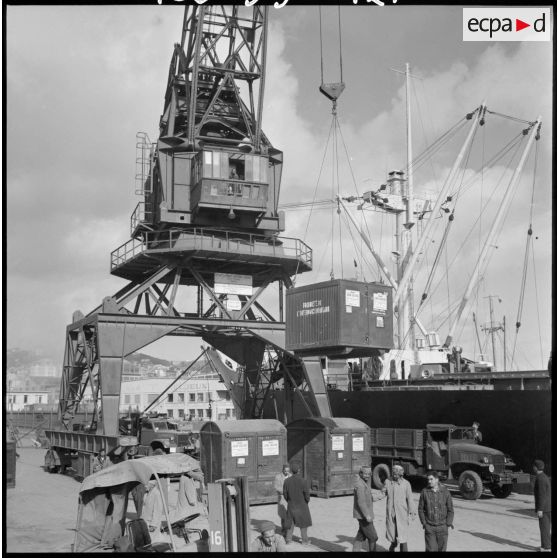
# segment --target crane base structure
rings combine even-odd
[[[279,270],[268,270],[266,281],[261,283],[253,297],[243,297],[240,311],[226,310],[227,295],[219,294],[203,278],[204,270],[196,269],[183,260],[176,265],[166,264],[154,265],[150,276],[141,283],[132,281],[113,296],[105,297],[101,305],[85,316],[78,312],[74,313],[74,322],[67,327],[60,405],[62,420],[66,429],[71,430],[74,417],[88,386],[91,390],[95,410],[88,431],[107,436],[117,436],[122,372],[125,357],[165,336],[194,336],[200,338],[241,365],[245,374],[239,379],[232,371],[213,362],[214,369],[219,373],[230,390],[241,418],[261,418],[264,401],[275,384],[282,380],[289,401],[301,391],[309,391],[311,407],[305,403],[308,414],[331,415],[319,359],[301,359],[284,349],[284,322],[275,320],[256,299],[273,280],[280,280],[280,298],[284,284],[290,285],[290,278]],[[205,313],[200,303],[196,313],[180,311],[177,306],[179,287],[183,277],[199,279],[198,291],[203,291],[213,302]],[[293,405],[287,404],[284,420],[289,421]]]

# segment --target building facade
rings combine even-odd
[[[161,396],[164,391],[174,382],[176,378],[167,378],[155,377],[136,379],[129,378],[121,383],[120,408],[121,413],[147,410],[167,414],[168,418],[179,420],[219,420],[236,419],[234,405],[231,399],[230,394],[225,385],[216,374],[197,374],[186,382],[179,381]]]
[[[41,391],[23,390],[24,391],[15,390],[6,392],[6,410],[9,412],[25,410],[28,406],[32,405],[43,404],[45,405],[49,403],[49,391]]]

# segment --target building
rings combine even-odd
[[[182,420],[226,420],[235,418],[234,405],[225,384],[221,382],[219,376],[213,373],[198,373],[192,378],[184,382],[179,381],[167,392],[160,396],[175,380],[175,378],[154,377],[137,379],[128,379],[121,384],[120,407],[120,412],[137,411],[143,412],[149,407],[149,411],[165,413],[171,418]],[[156,400],[155,406],[149,406]]]
[[[6,409],[8,412],[17,411],[23,411],[28,405],[45,404],[49,404],[49,392],[45,390],[44,391],[18,390],[6,391]]]

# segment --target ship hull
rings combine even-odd
[[[427,423],[450,423],[458,425],[470,425],[475,420],[480,422],[484,444],[509,454],[521,469],[530,473],[533,459],[543,459],[550,470],[553,465],[552,391],[548,390],[459,390],[442,389],[438,390],[393,390],[352,391],[328,390],[333,417],[356,418],[372,427],[413,428],[424,428]],[[282,391],[276,389],[265,408],[265,418],[284,417],[284,399]],[[295,397],[294,416],[304,414],[304,406]]]

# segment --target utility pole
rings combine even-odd
[[[503,325],[499,323],[494,323],[493,299],[497,298],[500,303],[503,300],[497,295],[489,295],[485,298],[489,298],[490,325],[482,327],[484,331],[490,334],[491,338],[492,349],[493,357],[493,365],[495,371],[497,368],[496,355],[495,334],[497,331],[502,330],[504,331],[504,370],[506,369],[505,342],[505,320]]]

